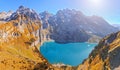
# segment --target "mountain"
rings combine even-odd
[[[74,10],[75,9],[69,10],[71,9],[62,9],[64,10],[59,10],[55,15],[51,15],[51,14],[47,12],[46,14],[45,12],[43,16],[41,12],[40,15],[41,18],[42,16],[42,19],[44,27],[48,27],[48,26],[52,28],[50,31],[50,38],[54,40],[59,43],[63,43],[76,42],[86,42],[90,40],[88,39],[93,39],[90,37],[98,37],[99,40],[101,36],[102,37],[103,37],[107,35],[108,34],[118,31],[119,30],[115,27],[114,27],[111,25],[101,17],[95,16],[85,16],[82,12]]]
[[[8,21],[17,19],[19,16],[19,15],[23,17],[29,18],[29,20],[33,20],[31,21],[35,20],[33,21],[40,20],[40,18],[38,14],[32,9],[27,8],[23,6],[20,6],[18,10],[12,14],[9,18],[5,19]]]
[[[4,21],[11,16],[13,12],[11,11],[7,11],[9,12],[1,12],[0,15],[0,21]]]
[[[38,14],[33,10],[28,8],[23,7],[25,6],[20,6],[17,10],[17,11],[12,14],[7,20],[4,24],[1,21],[0,24],[0,58],[0,69],[5,70],[50,70],[52,67],[52,65],[48,63],[48,61],[40,54],[39,49],[39,48],[41,44],[41,38],[40,33],[41,25],[41,21]]]
[[[120,38],[119,40],[120,36],[120,32],[116,32],[118,33],[114,33],[107,36],[103,38],[91,53],[87,59],[83,62],[84,63],[78,66],[78,70],[119,70],[120,68],[120,59],[119,61],[120,57],[120,51],[119,53],[120,49]]]

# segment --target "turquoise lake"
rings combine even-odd
[[[40,47],[40,51],[43,56],[52,64],[62,63],[65,64],[73,66],[76,66],[82,63],[82,61],[88,57],[90,53],[94,48],[97,44],[93,43],[72,43],[64,44],[60,44],[53,42],[47,42],[43,43],[44,44]]]

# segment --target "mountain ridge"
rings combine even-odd
[[[42,29],[49,27],[47,28],[51,27],[52,29],[50,31],[50,38],[54,40],[56,41],[54,42],[63,43],[78,42],[85,42],[89,41],[89,40],[92,36],[99,37],[103,37],[113,32],[117,32],[119,30],[115,27],[114,27],[111,25],[101,17],[97,16],[87,16],[82,13],[82,12],[74,10],[73,8],[73,10],[67,9],[62,9],[64,10],[60,10],[54,15],[49,15],[52,14],[47,12],[46,15],[44,12],[44,16],[41,12],[40,16],[42,16],[41,18],[43,21],[42,20],[44,28]],[[83,36],[84,34],[85,36],[85,37]]]

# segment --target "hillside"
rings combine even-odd
[[[116,32],[118,33],[114,33],[109,35],[102,39],[99,43],[91,53],[87,59],[83,62],[83,65],[82,63],[79,67],[78,65],[78,70],[118,70],[120,69],[119,65],[120,67],[120,60],[119,62],[120,56],[120,51],[119,53],[120,49],[120,32]]]

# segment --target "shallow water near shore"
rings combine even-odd
[[[82,63],[84,59],[86,59],[89,55],[90,53],[94,48],[97,44],[95,43],[75,43],[61,44],[51,41],[49,42],[42,43],[44,44],[40,47],[40,51],[43,56],[52,64],[56,64],[61,63],[73,66],[76,66]]]

